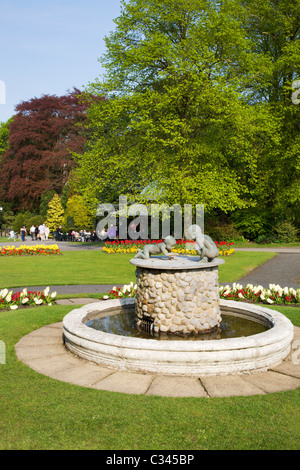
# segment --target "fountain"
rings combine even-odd
[[[242,373],[263,370],[280,363],[290,353],[293,336],[293,325],[285,316],[276,311],[250,304],[219,299],[218,268],[225,261],[216,259],[219,253],[213,241],[206,235],[202,235],[199,226],[191,226],[185,235],[187,239],[193,239],[199,256],[174,256],[171,251],[175,241],[172,237],[167,237],[162,244],[154,245],[146,245],[130,262],[136,266],[137,286],[136,298],[109,300],[86,305],[67,314],[63,320],[63,335],[66,348],[75,354],[87,360],[122,370],[178,375],[218,375]],[[91,328],[95,319],[115,316],[121,312],[134,312],[136,329],[148,331],[149,337],[141,337],[137,334],[128,336]],[[260,325],[260,332],[246,336],[243,332],[234,337],[220,337],[219,333],[222,328],[222,314]]]

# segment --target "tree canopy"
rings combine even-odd
[[[117,203],[119,195],[127,196],[128,202],[154,202],[171,204],[204,204],[206,214],[216,215],[233,222],[235,227],[254,239],[280,221],[293,223],[300,229],[300,100],[291,99],[300,81],[300,0],[122,0],[121,14],[115,21],[116,28],[105,38],[106,51],[101,60],[106,73],[88,85],[83,93],[76,89],[61,97],[46,95],[18,104],[14,118],[0,125],[0,199],[8,211],[23,209],[46,216],[53,194],[57,195],[64,213],[64,223],[69,226],[89,225],[98,203]]]
[[[0,125],[0,160],[1,162],[1,157],[6,151],[8,147],[9,133],[9,126],[13,119],[13,117],[6,122],[1,122]]]
[[[0,167],[0,177],[1,181],[0,198],[4,200],[13,202],[15,209],[38,210],[41,196],[45,191],[54,191],[60,193],[68,178],[70,172],[74,165],[72,152],[83,152],[85,140],[83,133],[83,126],[86,116],[87,104],[80,101],[80,91],[76,89],[64,96],[58,97],[54,95],[45,95],[40,98],[34,98],[26,102],[21,102],[16,108],[17,112],[9,126],[9,133],[8,146],[2,156],[2,161]]]
[[[91,203],[116,201],[118,195],[124,194],[133,200],[142,200],[144,188],[154,184],[165,203],[201,203],[209,211],[217,208],[225,211],[244,210],[249,207],[260,205],[282,211],[290,210],[294,214],[299,201],[299,109],[291,101],[292,82],[299,74],[299,22],[300,0],[285,1],[265,0],[258,1],[226,0],[219,2],[208,0],[132,0],[122,3],[122,14],[115,20],[116,28],[106,39],[106,53],[101,60],[107,72],[102,80],[97,80],[88,87],[87,92],[107,97],[106,101],[92,104],[88,112],[88,127],[91,134],[85,154],[77,156],[80,187],[85,199]]]

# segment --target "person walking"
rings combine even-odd
[[[40,238],[42,242],[43,241],[45,240],[45,224],[41,224],[39,227]]]
[[[9,232],[10,236],[9,235],[8,240],[13,239],[15,242],[16,240],[16,236],[14,230],[12,230]]]
[[[25,225],[21,228],[20,233],[22,241],[25,241],[25,238],[27,233]]]
[[[45,240],[48,240],[50,231],[49,227],[45,224],[44,235],[45,233]]]
[[[31,239],[34,240],[35,231],[35,227],[33,224],[30,229],[30,231]]]

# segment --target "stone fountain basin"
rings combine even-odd
[[[251,304],[225,300],[220,300],[221,312],[244,317],[251,320],[260,322],[270,328],[266,331],[252,336],[211,340],[187,341],[181,340],[175,341],[148,339],[121,336],[92,329],[84,323],[99,315],[105,316],[127,308],[134,308],[134,298],[96,302],[71,311],[63,320],[63,337],[66,348],[76,355],[89,361],[123,370],[170,375],[220,375],[235,374],[265,370],[280,363],[289,355],[293,338],[293,325],[286,317],[279,312]]]

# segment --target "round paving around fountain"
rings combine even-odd
[[[97,390],[131,394],[143,394],[147,396],[154,395],[168,397],[193,397],[206,398],[238,396],[264,395],[270,393],[282,392],[296,389],[300,387],[300,357],[293,345],[298,347],[300,343],[300,327],[294,327],[294,341],[290,355],[279,365],[271,367],[267,370],[259,373],[249,373],[220,376],[175,376],[127,371],[123,371],[91,362],[77,356],[66,349],[62,339],[62,322],[41,327],[22,337],[15,347],[18,359],[35,371],[56,380]]]

